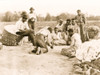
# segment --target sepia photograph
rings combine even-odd
[[[100,75],[100,1],[98,0],[0,0],[0,75]]]

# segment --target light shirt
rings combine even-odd
[[[97,40],[93,39],[90,41],[84,42],[81,46],[81,48],[76,51],[76,58],[80,60],[82,60],[82,62],[87,62],[85,61],[91,62],[91,60],[94,60],[100,58],[100,39]]]
[[[74,29],[74,26],[72,25],[68,25],[68,31],[70,29]]]
[[[29,13],[29,19],[33,18],[34,21],[37,21],[36,15],[33,11],[33,13]]]
[[[85,20],[86,20],[85,16],[82,14],[78,15],[75,17],[77,23],[84,23],[85,25]]]
[[[52,35],[54,40],[58,40],[62,39],[61,32],[56,33],[58,34],[54,33]]]
[[[51,33],[50,32],[48,29],[49,26],[47,26],[43,28],[38,31],[37,34],[39,33],[45,35],[43,36],[47,36]]]
[[[59,29],[57,30],[61,30],[62,32],[63,28],[63,24],[60,25],[58,24],[55,26]]]
[[[30,29],[29,28],[27,21],[26,22],[22,22],[22,19],[20,19],[20,20],[16,22],[16,25],[17,31],[22,30]]]
[[[78,33],[74,33],[71,38],[71,46],[75,47],[75,49],[79,49],[82,43],[80,36]]]

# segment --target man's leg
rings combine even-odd
[[[44,53],[48,52],[48,49],[46,43],[44,39],[44,36],[41,34],[37,35],[36,36],[36,43],[38,47],[44,48],[47,49],[42,52]]]
[[[82,42],[85,42],[84,31],[84,27],[82,23],[80,23],[80,33]]]
[[[31,25],[33,30],[35,29],[35,20],[34,22],[33,20]]]
[[[16,38],[16,40],[18,43],[22,40],[24,36],[19,36],[17,40]]]

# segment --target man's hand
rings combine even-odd
[[[25,30],[19,29],[19,31],[23,31]]]

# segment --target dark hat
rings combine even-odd
[[[70,19],[73,20],[75,20],[75,18]]]
[[[30,9],[31,10],[35,10],[32,6]]]
[[[80,8],[79,10],[78,8],[77,12],[81,12]]]
[[[69,29],[68,32],[74,32],[74,30],[73,29]]]
[[[23,15],[22,18],[27,19],[29,17],[27,15]]]
[[[66,21],[71,21],[71,19],[67,19]]]
[[[21,16],[26,15],[27,15],[27,12],[23,11],[21,14]]]
[[[27,12],[23,11],[21,14],[21,17],[24,18],[28,18]]]

